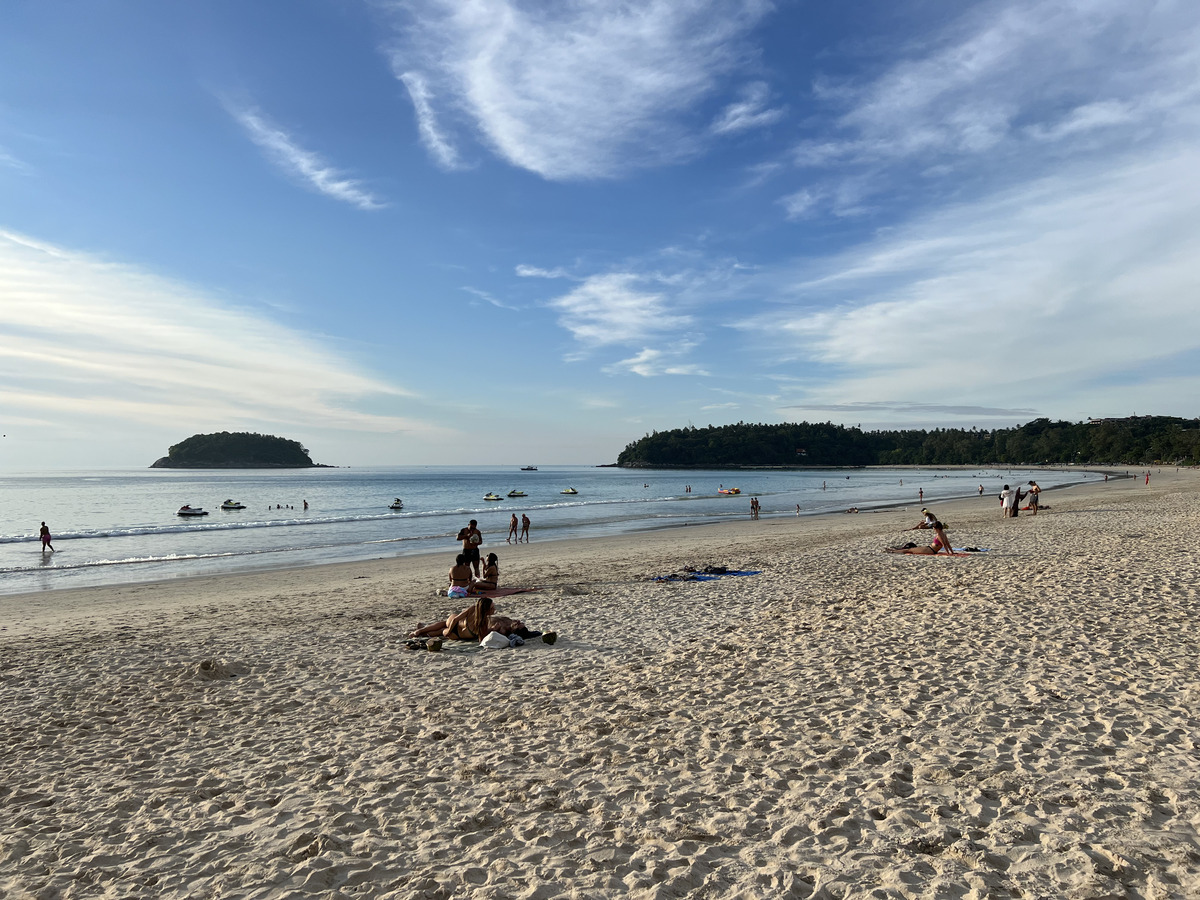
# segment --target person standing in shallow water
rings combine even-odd
[[[44,554],[48,548],[50,552],[55,552],[51,542],[52,538],[51,533],[45,521],[41,523],[39,535],[42,545],[42,551]]]
[[[509,530],[506,542],[511,543],[513,538],[517,538],[518,542],[521,542],[518,533],[518,520],[517,516],[514,512],[511,517]]]
[[[521,536],[518,541],[519,543],[522,540],[527,543],[529,542],[529,530],[531,521],[526,514],[522,514],[521,521],[522,525],[521,530]]]

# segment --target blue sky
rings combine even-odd
[[[1200,413],[1200,5],[1192,2],[766,2],[762,0],[556,0],[223,0],[163,4],[8,0],[0,13],[0,469],[148,465],[171,444],[200,431],[257,431],[300,439],[318,461],[337,465],[605,463],[646,431],[734,422],[831,421],[870,428],[1008,427],[1038,418]]]

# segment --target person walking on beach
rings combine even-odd
[[[470,520],[467,527],[459,532],[462,545],[463,552],[472,568],[477,579],[480,575],[481,562],[480,557],[480,547],[483,541],[482,535],[478,528],[476,520]]]
[[[513,538],[518,538],[518,542],[520,542],[518,535],[518,520],[517,516],[514,512],[511,517],[509,532],[505,542],[511,543]]]
[[[522,526],[521,529],[521,537],[527,544],[529,541],[529,530],[531,522],[529,518],[526,514],[522,514],[521,521]],[[521,542],[520,538],[517,542]]]
[[[55,552],[51,542],[52,538],[51,533],[45,521],[42,521],[40,528],[40,538],[42,545],[42,551],[44,554],[48,548],[50,552]]]

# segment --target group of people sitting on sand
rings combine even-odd
[[[483,540],[475,520],[471,520],[468,526],[461,530],[455,538],[462,542],[462,548],[448,574],[448,586],[444,593],[450,598],[477,596],[472,604],[458,613],[448,615],[442,620],[428,624],[421,623],[407,636],[411,639],[441,639],[481,642],[490,632],[514,639],[541,636],[547,643],[553,643],[553,632],[546,635],[529,629],[519,620],[495,614],[493,599],[486,593],[497,590],[500,575],[497,553],[488,553],[481,567],[479,547]]]
[[[451,596],[466,596],[494,590],[498,587],[499,571],[497,553],[488,553],[480,577],[473,577],[474,572],[466,554],[457,554],[455,563],[449,571],[448,577],[449,585],[447,593]]]

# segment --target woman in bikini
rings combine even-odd
[[[486,562],[481,578],[470,581],[470,588],[473,593],[495,590],[498,584],[499,573],[497,556],[494,552],[487,554]]]
[[[456,557],[456,564],[449,570],[448,579],[450,588],[459,587],[465,589],[469,589],[472,581],[472,570],[465,554],[460,553]]]
[[[935,521],[928,527],[935,531],[935,537],[932,543],[928,546],[921,545],[891,548],[885,548],[885,552],[921,555],[935,555],[943,550],[949,555],[955,555],[952,549],[948,538],[945,533],[945,526],[939,521]]]
[[[491,613],[494,605],[491,598],[481,597],[473,604],[457,614],[449,616],[444,620],[419,627],[407,636],[411,638],[438,636],[451,640],[469,640],[479,642],[491,629]]]

